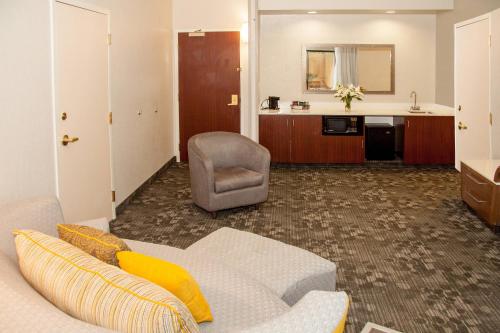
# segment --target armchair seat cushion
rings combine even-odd
[[[215,186],[215,193],[222,193],[245,188],[262,185],[264,181],[264,175],[260,173],[241,167],[230,167],[226,168],[219,168],[214,170]]]

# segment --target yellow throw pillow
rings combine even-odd
[[[35,231],[24,230],[14,232],[20,270],[28,282],[43,296],[60,309],[75,318],[116,331],[132,333],[146,332],[183,333],[199,333],[199,328],[187,307],[176,297],[166,290],[146,280],[127,273],[116,267],[105,263],[64,241]]]
[[[130,248],[119,238],[109,233],[91,227],[71,224],[58,224],[57,227],[60,239],[61,239],[75,246],[101,260],[112,265],[118,266],[118,262],[115,254],[120,251],[130,251]]]
[[[210,308],[197,283],[188,271],[178,265],[153,257],[130,251],[117,252],[117,257],[121,268],[129,273],[146,279],[166,289],[179,298],[188,307],[196,321],[199,323],[214,320]]]

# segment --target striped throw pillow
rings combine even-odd
[[[116,267],[103,262],[62,240],[31,230],[14,231],[16,248],[21,272],[34,288],[57,307],[71,316],[86,322],[120,332],[147,332],[184,333],[199,332],[199,328],[186,306],[168,291],[146,280],[129,274]]]

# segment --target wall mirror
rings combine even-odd
[[[394,45],[382,44],[316,44],[304,46],[303,63],[303,84],[305,93],[333,93],[337,84],[361,86],[366,94],[395,94],[395,49]]]

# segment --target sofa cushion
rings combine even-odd
[[[214,258],[247,276],[252,277],[273,291],[287,303],[293,305],[311,290],[335,291],[336,265],[331,262],[308,251],[251,233],[228,228],[221,228],[190,246],[185,250],[190,256],[201,258]]]
[[[129,251],[121,251],[117,253],[120,268],[131,274],[144,278],[164,288],[172,293],[182,301],[188,308],[197,322],[199,323],[213,320],[210,308],[196,281],[187,270],[180,266],[165,260],[135,252]]]
[[[262,185],[264,181],[264,175],[260,173],[244,168],[239,167],[231,167],[227,168],[223,168],[215,169],[214,173],[215,183],[215,193],[221,193],[250,187]]]
[[[58,224],[57,227],[59,238],[79,248],[100,260],[112,265],[118,266],[118,262],[115,254],[120,251],[128,251],[130,250],[126,244],[119,238],[109,233],[91,227],[73,224]]]
[[[73,317],[97,325],[122,332],[167,332],[178,333],[199,332],[198,326],[186,306],[168,291],[150,282],[127,273],[114,266],[106,264],[68,243],[56,238],[34,231],[16,231],[15,243],[21,271],[30,284],[56,306]]]
[[[257,281],[219,262],[214,261],[207,258],[190,255],[186,251],[162,245],[126,240],[131,250],[158,257],[177,264],[187,269],[197,281],[211,308],[214,320],[211,322],[199,324],[201,332],[233,333],[269,320],[288,311],[290,307],[274,293]]]

